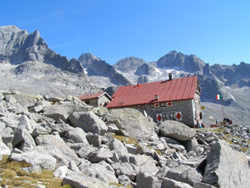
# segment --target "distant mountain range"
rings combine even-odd
[[[64,95],[69,94],[77,96],[87,92],[91,92],[99,90],[103,90],[110,86],[115,87],[122,85],[150,82],[168,79],[168,73],[172,73],[174,78],[188,76],[195,74],[199,76],[199,80],[202,90],[202,102],[217,103],[215,99],[216,94],[222,94],[224,105],[230,106],[246,113],[250,112],[250,101],[245,99],[249,97],[245,89],[250,89],[250,64],[242,62],[238,65],[220,65],[216,64],[211,66],[203,61],[198,57],[194,55],[186,55],[180,52],[172,51],[161,57],[156,62],[147,62],[142,59],[134,57],[129,57],[119,60],[116,64],[112,65],[89,53],[84,53],[77,59],[68,60],[66,57],[62,56],[51,50],[41,37],[38,30],[28,34],[28,32],[20,29],[15,26],[4,26],[0,28],[0,81],[1,89],[21,89],[44,94],[51,94]],[[109,90],[114,92],[114,89]]]

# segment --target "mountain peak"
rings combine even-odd
[[[81,62],[85,62],[97,60],[96,61],[102,60],[101,59],[88,52],[89,53],[84,53],[77,59]]]
[[[146,63],[143,59],[137,58],[133,56],[129,57],[119,60],[116,64],[114,64],[115,69],[119,70],[123,72],[134,71],[140,66],[141,66],[141,65]]]
[[[22,30],[17,27],[18,26],[13,25],[9,25],[7,26],[0,26],[0,30],[11,31],[20,31]]]
[[[201,59],[194,55],[184,55],[183,53],[174,51],[172,51],[167,54],[159,59],[156,63],[157,67],[160,68],[176,68],[192,73],[199,71],[202,71],[205,64]]]

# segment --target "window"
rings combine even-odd
[[[86,104],[89,104],[89,101],[85,101]]]

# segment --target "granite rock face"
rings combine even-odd
[[[134,137],[138,139],[153,139],[155,134],[154,129],[154,124],[153,122],[149,122],[147,118],[139,111],[134,109],[124,108],[126,109],[113,109],[110,111],[111,117],[112,117],[111,122],[115,123],[118,128],[125,131],[126,135],[129,136]]]
[[[164,136],[169,137],[175,139],[179,141],[185,141],[190,140],[195,136],[196,132],[195,130],[189,127],[182,123],[175,121],[168,120],[163,122],[159,125],[160,129],[160,133]]]
[[[24,62],[31,61],[35,61],[42,62],[53,65],[53,66],[62,70],[71,72],[76,73],[83,73],[83,68],[79,61],[73,59],[69,61],[66,57],[63,57],[51,50],[45,42],[41,37],[39,31],[37,30],[29,34],[27,31],[19,29],[15,26],[4,26],[0,28],[0,34],[1,32],[0,39],[0,62],[9,62],[12,64],[20,64]],[[20,66],[19,72],[23,70]]]
[[[218,142],[213,144],[212,147],[211,151],[208,155],[207,158],[207,162],[203,179],[203,182],[213,185],[216,187],[225,187],[229,188],[238,187],[246,188],[249,187],[250,183],[249,175],[250,173],[250,168],[249,161],[247,156],[239,152],[232,150],[228,144],[224,141],[220,141]]]

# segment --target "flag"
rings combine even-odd
[[[216,100],[221,100],[221,95],[219,94],[216,95]]]

